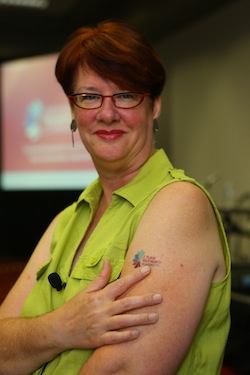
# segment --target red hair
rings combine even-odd
[[[79,66],[86,66],[93,70],[101,77],[106,80],[110,80],[122,89],[141,92],[148,92],[154,98],[160,95],[163,89],[165,82],[165,70],[159,58],[149,43],[136,31],[122,23],[111,21],[106,21],[99,24],[95,27],[85,27],[77,29],[71,36],[61,51],[57,61],[55,71],[56,77],[66,94],[73,94],[73,87]]]

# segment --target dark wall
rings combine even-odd
[[[28,259],[44,231],[55,215],[68,205],[77,199],[80,193],[79,191],[30,191],[14,192],[0,191],[0,206],[1,214],[0,237],[0,258],[9,258]]]

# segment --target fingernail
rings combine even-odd
[[[158,319],[158,314],[154,313],[150,313],[152,314],[149,314],[149,320],[152,322],[156,322]]]
[[[150,267],[148,266],[144,266],[141,268],[141,272],[144,273],[149,273],[150,269]]]
[[[135,338],[139,336],[139,330],[133,329],[131,332],[132,337]]]
[[[160,294],[157,294],[153,295],[153,300],[156,302],[161,302],[162,300],[162,295]]]

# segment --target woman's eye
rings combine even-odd
[[[134,94],[130,93],[121,93],[123,94],[118,94],[117,97],[121,99],[133,99],[134,98]]]
[[[99,95],[89,94],[87,95],[82,95],[80,96],[80,100],[83,101],[90,100],[88,101],[99,99]]]

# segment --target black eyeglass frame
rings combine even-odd
[[[66,96],[79,108],[89,110],[101,108],[102,104],[103,104],[104,98],[111,98],[113,103],[116,108],[123,109],[132,109],[140,105],[143,101],[145,97],[148,97],[152,95],[150,93],[132,92],[120,92],[122,93],[118,93],[111,95],[104,95],[93,93],[78,93]],[[99,107],[89,108],[81,107],[76,101],[76,97],[79,95],[84,95],[82,94],[91,95],[95,95],[102,98],[100,105],[97,106]],[[115,101],[115,97],[123,94],[139,94],[140,96],[140,101],[135,105],[131,107],[121,107],[116,105]]]

